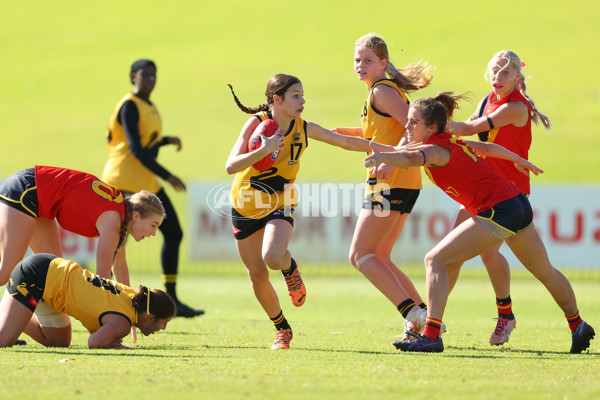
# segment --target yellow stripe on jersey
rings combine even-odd
[[[383,79],[373,84],[366,99],[361,116],[361,123],[364,138],[378,143],[395,146],[398,145],[405,132],[404,126],[390,115],[384,113],[376,109],[372,104],[372,96],[374,88],[380,85],[384,85],[392,88],[397,91],[406,103],[409,104],[407,98],[404,92],[392,81],[388,79]],[[381,186],[392,188],[422,189],[420,167],[410,167],[406,169],[395,168],[387,179],[377,179],[371,174],[367,172],[367,179],[370,184],[367,186],[365,194],[367,196],[378,191]],[[376,188],[375,184],[379,184]]]
[[[237,174],[232,185],[230,200],[234,209],[246,218],[255,219],[263,218],[275,210],[284,207],[290,210],[297,206],[298,192],[294,185],[300,166],[300,158],[309,143],[306,130],[306,123],[300,118],[294,118],[289,127],[279,127],[284,135],[284,144],[275,163],[270,169],[261,172],[251,166]],[[270,118],[270,114],[265,111],[255,115],[262,121]]]
[[[131,153],[128,145],[123,127],[118,120],[118,114],[124,102],[131,100],[136,104],[139,115],[138,126],[141,144],[145,148],[151,147],[162,140],[161,132],[162,125],[159,113],[154,104],[150,104],[131,93],[127,93],[119,102],[109,122],[109,129],[107,134],[108,144],[108,157],[101,180],[119,189],[133,193],[143,190],[147,190],[153,193],[157,193],[161,187],[156,175],[142,164],[140,160]]]

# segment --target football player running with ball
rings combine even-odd
[[[231,194],[233,231],[238,252],[247,269],[255,295],[276,328],[276,337],[271,349],[287,349],[293,336],[291,327],[284,315],[277,295],[269,279],[269,269],[282,271],[292,302],[295,306],[303,306],[307,293],[296,262],[287,248],[292,235],[297,194],[294,184],[300,165],[300,159],[311,138],[349,150],[366,152],[370,150],[369,141],[362,138],[341,135],[301,118],[305,103],[303,86],[299,79],[291,75],[277,74],[270,79],[266,89],[266,103],[255,108],[249,108],[241,104],[233,92],[235,102],[242,111],[252,115],[245,123],[226,163],[226,171],[230,174],[237,174],[233,182]],[[252,151],[248,151],[248,141],[259,124],[266,119],[273,119],[279,125],[281,135],[261,136],[262,146]],[[253,165],[269,154],[279,150],[279,154],[273,166],[265,171],[256,170]]]

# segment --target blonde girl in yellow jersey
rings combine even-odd
[[[294,184],[300,164],[300,158],[309,143],[308,139],[314,139],[349,150],[369,151],[369,142],[362,138],[340,135],[301,118],[305,103],[303,85],[297,77],[278,73],[270,79],[266,89],[266,103],[256,108],[249,108],[242,105],[233,92],[235,102],[244,113],[255,114],[246,121],[232,149],[226,164],[227,174],[237,174],[232,186],[232,218],[234,235],[238,252],[247,269],[255,295],[276,328],[276,337],[271,349],[287,349],[292,338],[292,330],[283,313],[277,294],[269,280],[269,269],[282,271],[293,304],[298,307],[305,303],[306,291],[296,263],[288,249],[293,230],[293,213],[296,202]],[[252,152],[248,152],[248,140],[261,121],[268,118],[273,119],[279,126],[279,134],[267,138],[263,134],[261,147]],[[279,155],[274,165],[267,171],[258,171],[252,165],[274,151],[279,151]]]
[[[368,280],[392,302],[405,319],[405,338],[414,330],[423,330],[426,314],[425,305],[410,278],[399,269],[391,259],[391,253],[421,190],[421,174],[418,167],[399,169],[385,164],[369,170],[362,209],[357,221],[349,255],[350,261]],[[415,63],[398,70],[391,62],[385,41],[371,32],[355,41],[354,68],[359,80],[365,83],[369,92],[361,114],[361,127],[337,128],[333,130],[345,135],[360,136],[377,143],[395,146],[403,144],[409,106],[406,94],[427,86],[431,80],[431,67],[423,63]],[[417,319],[417,324],[410,322]]]

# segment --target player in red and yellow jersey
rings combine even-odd
[[[96,271],[101,277],[110,278],[112,269],[116,279],[126,284],[130,283],[123,244],[130,233],[136,241],[155,235],[156,229],[163,222],[164,210],[159,198],[145,190],[125,199],[120,191],[89,173],[63,168],[43,166],[35,166],[18,172],[7,178],[0,186],[0,284],[5,284],[15,266],[25,255],[28,246],[36,253],[63,254],[56,222],[62,227],[82,236],[99,237],[96,254]]]
[[[533,225],[533,213],[526,195],[494,171],[482,156],[502,158],[514,163],[517,169],[524,172],[530,171],[537,175],[541,170],[523,158],[497,144],[481,142],[466,142],[445,132],[446,124],[462,96],[454,96],[450,93],[441,93],[434,98],[418,99],[411,107],[408,114],[407,135],[410,141],[409,146],[399,146],[391,152],[381,153],[375,150],[373,154],[365,159],[365,166],[370,168],[383,162],[403,168],[420,165],[424,166],[431,181],[468,210],[473,216],[456,227],[426,255],[428,309],[426,326],[422,334],[408,340],[398,341],[393,344],[402,351],[433,352],[442,352],[444,348],[440,332],[442,319],[451,287],[449,275],[457,275],[463,262],[504,241],[523,264],[547,289],[564,313],[572,333],[571,353],[579,353],[588,348],[595,334],[594,329],[581,319],[572,287],[563,274],[552,266],[544,246]]]
[[[193,317],[204,314],[204,310],[191,308],[179,300],[176,289],[178,273],[179,252],[183,234],[176,211],[170,199],[159,181],[159,177],[168,183],[177,191],[185,191],[186,187],[181,179],[164,168],[157,160],[159,149],[166,145],[175,145],[178,152],[182,147],[180,137],[162,136],[162,123],[156,105],[149,99],[156,85],[157,68],[153,60],[141,59],[134,62],[131,67],[130,80],[135,86],[133,93],[128,93],[119,101],[110,120],[107,134],[108,158],[105,165],[102,179],[127,194],[143,190],[149,191],[157,196],[165,207],[165,219],[159,228],[164,238],[161,254],[162,278],[167,292],[176,302],[178,316]]]
[[[449,130],[454,134],[462,136],[478,134],[480,141],[495,143],[513,152],[522,158],[527,159],[532,140],[531,124],[532,120],[537,123],[539,119],[548,130],[551,126],[548,117],[540,113],[531,97],[526,93],[525,76],[522,70],[524,64],[515,52],[504,50],[495,54],[488,64],[486,75],[492,86],[492,91],[480,102],[476,112],[466,122],[449,122]],[[507,261],[499,251],[500,244],[481,254],[481,258],[487,270],[495,292],[498,315],[496,326],[488,341],[493,345],[500,345],[507,342],[516,322],[512,309],[512,301],[510,295],[510,269]],[[530,180],[528,174],[523,174],[515,168],[514,164],[506,160],[491,157],[488,162],[494,171],[514,185],[526,195],[530,195]],[[459,212],[455,226],[457,226],[472,215],[463,207]],[[451,287],[453,287],[457,277],[451,277]]]
[[[298,307],[305,303],[306,288],[302,280],[296,263],[288,249],[293,230],[293,212],[298,200],[294,184],[300,165],[300,158],[309,143],[308,139],[314,139],[350,150],[369,151],[369,142],[362,138],[344,136],[328,130],[312,122],[303,120],[300,116],[304,109],[304,92],[302,84],[297,77],[278,73],[270,79],[266,89],[266,103],[256,108],[249,108],[241,104],[233,92],[234,99],[239,108],[246,113],[253,114],[246,122],[227,160],[226,171],[230,174],[237,174],[232,185],[231,195],[233,231],[238,252],[248,271],[256,297],[276,328],[276,337],[271,349],[287,349],[292,338],[292,330],[282,311],[277,294],[269,280],[268,268],[282,271],[293,304]],[[250,136],[264,118],[273,119],[279,125],[279,133],[269,137],[261,136],[261,147],[251,152],[247,151]],[[259,171],[252,166],[273,151],[280,151],[274,166],[265,171]]]
[[[145,335],[150,335],[159,330],[164,330],[175,313],[175,304],[167,294],[159,290],[150,291],[147,287],[141,286],[136,290],[115,281],[105,279],[81,267],[77,263],[49,254],[41,253],[27,257],[17,265],[12,273],[0,305],[0,347],[11,347],[21,333],[25,333],[41,344],[54,347],[69,347],[71,340],[71,325],[69,316],[79,320],[90,333],[87,345],[91,348],[129,348],[122,344],[122,340],[129,332],[132,327],[137,327]],[[32,318],[34,310],[36,317]]]
[[[405,337],[409,338],[412,331],[422,331],[425,320],[425,304],[411,280],[391,259],[391,253],[419,196],[421,186],[421,170],[417,167],[402,169],[387,165],[381,165],[367,171],[367,183],[362,209],[358,217],[349,254],[350,261],[394,306],[404,317]],[[369,92],[361,113],[361,128],[336,128],[335,131],[344,134],[362,136],[375,143],[394,146],[405,143],[404,133],[409,105],[406,93],[426,87],[433,77],[429,76],[431,69],[427,64],[415,63],[398,70],[391,61],[386,43],[382,38],[372,33],[359,38],[355,44],[354,66],[358,79],[364,82]]]

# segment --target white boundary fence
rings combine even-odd
[[[590,186],[533,186],[530,200],[534,209],[534,222],[546,246],[554,265],[562,267],[600,267],[600,187]],[[362,184],[298,183],[299,203],[295,213],[295,228],[290,250],[304,260],[314,262],[347,262],[348,253],[364,187]],[[194,183],[189,185],[187,239],[190,245],[192,259],[238,259],[232,232],[228,198],[230,182],[220,184],[208,183]],[[458,208],[457,204],[436,187],[426,186],[422,191],[415,207],[393,252],[393,259],[399,263],[421,264],[424,256],[452,227]],[[521,265],[504,244],[501,250],[511,265]],[[474,259],[467,264],[480,265],[480,260]]]
[[[534,209],[534,222],[545,244],[553,264],[558,267],[589,268],[600,268],[600,187],[558,185],[554,186],[533,186],[530,200]],[[357,214],[361,205],[363,184],[298,183],[299,203],[295,213],[295,227],[290,249],[298,258],[304,261],[346,263]],[[191,260],[214,259],[238,259],[229,216],[230,208],[228,197],[231,182],[213,183],[194,182],[188,185],[188,205],[187,220],[183,222]],[[424,256],[452,227],[459,206],[440,190],[427,185],[422,191],[415,207],[394,249],[393,258],[398,263],[421,264]],[[95,262],[95,240],[81,237],[66,231],[61,231],[65,257],[72,257],[80,262]],[[512,266],[521,265],[504,244],[501,250]],[[470,260],[466,265],[482,265],[479,259]]]

